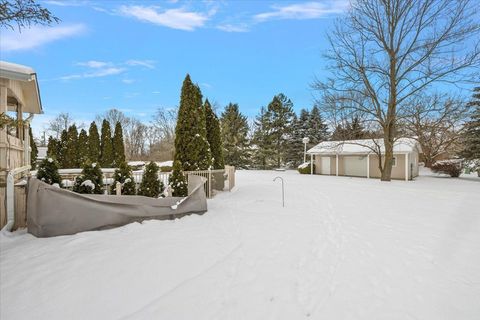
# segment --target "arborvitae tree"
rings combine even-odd
[[[223,169],[225,165],[224,161],[223,150],[223,145],[221,137],[220,128],[220,123],[216,115],[212,109],[211,105],[207,99],[204,104],[205,108],[206,118],[206,130],[207,140],[210,146],[211,153],[212,157],[212,165],[213,169]]]
[[[248,145],[249,147],[248,134],[249,129],[247,117],[240,113],[238,104],[233,104],[231,103],[226,106],[225,110],[221,115],[221,131],[223,146],[224,161],[227,165],[231,165],[240,168],[246,167],[250,161],[248,157]]]
[[[120,163],[118,168],[115,171],[113,178],[113,183],[111,186],[111,194],[116,194],[116,185],[118,181],[122,184],[121,191],[121,195],[135,195],[136,192],[135,187],[135,182],[133,176],[131,167],[124,161]]]
[[[116,122],[113,139],[114,163],[115,166],[119,166],[121,163],[125,162],[125,149],[123,135],[123,131],[122,126],[120,122]]]
[[[101,134],[101,142],[100,163],[101,167],[108,168],[113,167],[114,161],[114,157],[112,139],[110,123],[104,119],[102,123]]]
[[[100,157],[101,147],[99,135],[97,126],[95,122],[92,122],[89,128],[88,143],[89,148],[88,149],[88,158],[90,162],[96,162],[96,163],[100,161]]]
[[[152,161],[145,166],[144,172],[142,177],[142,181],[138,190],[138,195],[142,195],[144,196],[158,198],[164,187],[162,182],[159,181],[158,172],[159,168],[157,164]]]
[[[67,130],[63,130],[61,134],[60,141],[58,147],[58,152],[57,159],[61,168],[68,168],[68,164],[65,156],[67,148],[68,135]]]
[[[329,136],[328,127],[325,123],[318,107],[314,106],[310,112],[308,121],[307,130],[306,136],[308,136],[310,140],[310,147],[324,141],[328,140]]]
[[[89,159],[89,139],[87,133],[84,129],[81,129],[78,139],[77,148],[78,162],[79,166],[83,167],[84,163]]]
[[[82,174],[76,178],[75,183],[73,187],[73,191],[78,193],[87,194],[102,194],[103,178],[102,172],[100,166],[96,163],[92,163],[88,160],[83,167]]]
[[[63,164],[64,168],[78,168],[79,166],[78,159],[79,161],[78,148],[78,133],[75,123],[68,128],[67,135],[67,139],[65,144],[65,148],[63,154]]]
[[[29,127],[29,137],[31,150],[30,157],[30,164],[32,169],[35,169],[36,165],[37,158],[38,154],[38,149],[36,145],[31,127]]]
[[[49,136],[47,146],[47,156],[56,158],[58,160],[59,152],[60,141],[51,136]]]
[[[175,130],[175,153],[174,160],[179,161],[182,165],[183,170],[191,171],[192,170],[204,170],[209,168],[211,164],[211,156],[206,134],[206,130],[205,111],[202,104],[202,97],[199,87],[193,84],[188,73],[182,85],[180,103],[177,122]]]
[[[465,131],[463,135],[463,139],[464,148],[461,154],[465,159],[469,160],[480,159],[480,87],[474,88],[474,92],[472,101],[468,104],[471,109],[472,107],[472,114],[471,118],[465,125]]]
[[[174,161],[173,166],[173,171],[169,178],[169,186],[171,187],[172,191],[172,195],[176,197],[184,197],[188,195],[188,187],[185,176],[184,175],[183,176],[181,163],[178,161]]]
[[[58,171],[59,165],[55,158],[51,157],[47,157],[41,162],[37,171],[36,178],[50,185],[57,184],[62,187],[61,178]]]

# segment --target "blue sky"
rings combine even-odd
[[[0,59],[33,67],[38,73],[45,115],[37,116],[34,122],[35,133],[40,133],[48,121],[60,112],[69,112],[80,122],[89,122],[98,114],[111,108],[117,108],[146,122],[158,107],[168,108],[178,105],[181,85],[186,73],[190,73],[193,80],[199,84],[205,97],[223,107],[230,102],[238,103],[242,112],[253,118],[261,106],[267,105],[275,94],[282,92],[292,99],[296,109],[312,107],[313,97],[309,86],[315,77],[321,78],[326,73],[322,53],[327,47],[325,35],[336,18],[347,9],[347,1],[323,0],[314,2],[288,1],[109,1],[51,1],[40,1],[62,20],[60,24],[50,27],[34,27],[21,33],[2,30]]]

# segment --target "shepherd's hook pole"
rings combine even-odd
[[[284,207],[284,181],[282,177],[278,176],[274,178],[273,181],[277,181],[275,180],[280,179],[282,183],[282,207]]]

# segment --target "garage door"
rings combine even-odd
[[[351,156],[348,156],[344,157],[344,169],[345,175],[350,176],[357,176],[366,177],[367,175],[367,157]]]

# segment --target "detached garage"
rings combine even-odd
[[[315,164],[315,173],[312,166],[312,174],[332,175],[373,178],[380,178],[379,158],[373,150],[379,150],[383,155],[384,151],[383,139],[365,139],[363,140],[337,141],[326,141],[319,144],[307,151],[311,158],[311,164]],[[394,154],[392,172],[392,179],[411,180],[418,175],[418,157],[420,149],[417,142],[413,139],[403,138],[396,141],[393,148]]]

